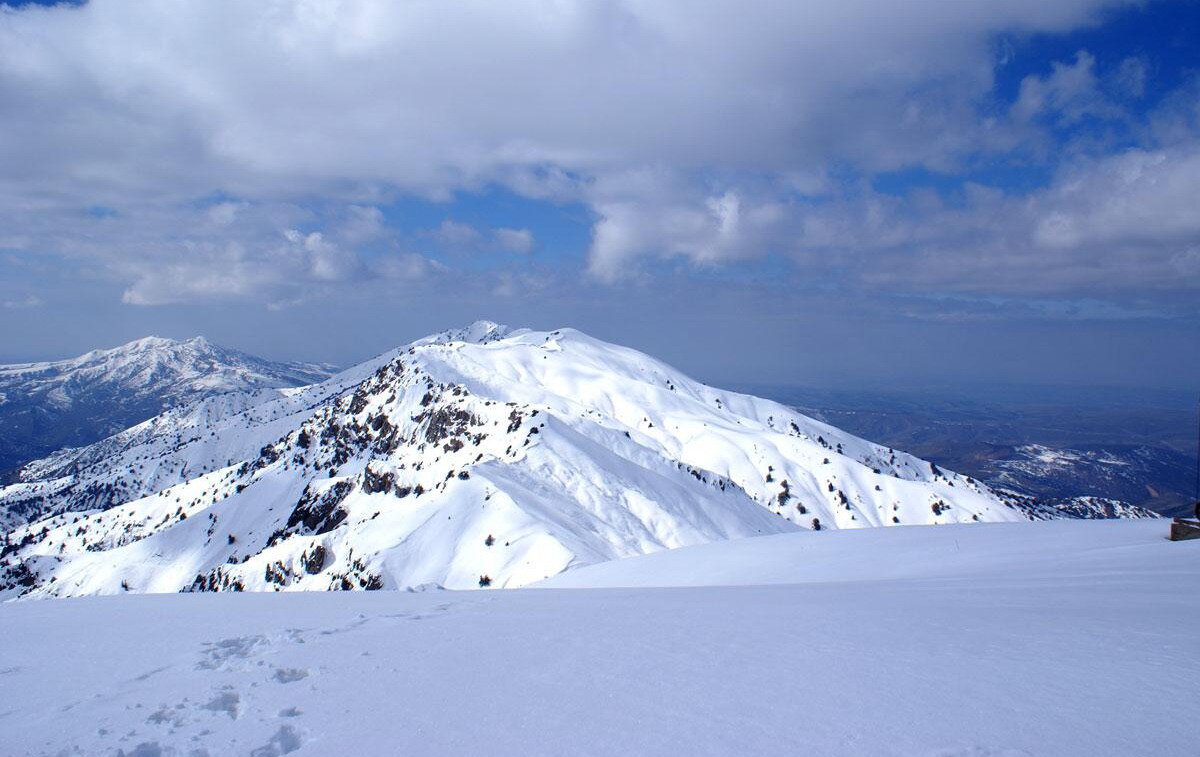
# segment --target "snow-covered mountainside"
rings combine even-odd
[[[1159,513],[1116,499],[1092,496],[1079,496],[1058,498],[1036,497],[1004,489],[995,490],[1009,503],[1023,510],[1031,520],[1054,520],[1066,518],[1083,519],[1154,519],[1163,517]]]
[[[1168,542],[1166,522],[1141,520],[998,524],[794,533],[684,548],[570,571],[548,583],[588,587],[478,592],[374,592],[121,596],[7,604],[0,613],[0,677],[8,693],[1,711],[5,754],[22,755],[547,755],[868,755],[884,757],[1120,756],[1195,757],[1196,736],[1184,722],[1200,694],[1200,660],[1194,650],[1200,603],[1200,542]]]
[[[156,492],[194,477],[257,455],[264,445],[276,440],[307,418],[313,411],[357,386],[383,365],[397,358],[404,349],[392,350],[337,374],[322,382],[303,387],[229,392],[183,405],[87,447],[66,449],[24,466],[19,483],[0,490],[0,529],[58,512],[106,509]],[[495,340],[505,331],[500,325],[481,321],[465,329],[447,331],[418,340],[414,345],[467,339],[482,343]]]
[[[523,585],[580,565],[710,541],[804,529],[1022,520],[1027,516],[978,482],[807,418],[776,403],[703,386],[649,356],[569,330],[511,332],[487,323],[425,339],[309,387],[277,393],[228,395],[165,414],[86,450],[36,466],[47,478],[8,488],[0,500],[54,515],[11,531],[0,567],[11,590],[34,596],[196,590],[302,590],[396,588],[430,583],[453,588]],[[107,496],[125,504],[98,511],[77,511],[108,503]]]
[[[0,473],[62,448],[85,446],[162,412],[166,408],[223,393],[304,385],[325,379],[332,373],[330,366],[301,363],[276,363],[212,344],[201,337],[180,341],[150,336],[112,349],[92,351],[76,358],[52,362],[0,365]]]
[[[1167,515],[1188,515],[1194,504],[1195,442],[1195,397],[1180,392],[1075,386],[1070,392],[1061,387],[1020,386],[1009,383],[965,390],[944,385],[892,390],[816,389],[811,387],[761,386],[751,391],[795,407],[797,411],[869,439],[899,448],[985,482],[988,486],[1050,501],[1086,495],[1114,499]]]
[[[1169,489],[1147,482],[1164,482],[1178,490],[1191,492],[1195,458],[1177,451],[1143,445],[1110,445],[1082,448],[1050,447],[1038,443],[1014,446],[1009,453],[987,461],[981,467],[981,472],[994,486],[1045,499],[1070,493],[1091,492],[1128,502],[1138,502],[1158,510],[1166,511],[1178,506],[1180,498],[1190,506],[1190,497],[1172,496]]]

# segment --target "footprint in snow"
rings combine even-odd
[[[251,751],[249,757],[279,757],[297,750],[304,744],[300,731],[291,725],[282,725],[275,733],[267,743]]]
[[[249,635],[224,639],[217,641],[204,643],[201,653],[202,658],[195,667],[199,670],[228,670],[237,662],[260,656],[281,644],[305,644],[304,632],[299,629],[289,629],[284,632],[270,637],[260,634]],[[263,665],[261,659],[258,664]]]
[[[282,684],[290,683],[301,680],[308,677],[309,673],[308,669],[296,668],[276,668],[273,675],[274,680]]]
[[[218,713],[224,713],[228,715],[230,719],[236,720],[239,715],[239,710],[241,699],[240,695],[232,691],[224,691],[214,696],[209,702],[200,706],[202,709]]]
[[[249,658],[259,648],[268,644],[268,640],[262,634],[224,639],[216,642],[208,642],[204,644],[203,658],[195,668],[203,670],[217,670],[227,667],[230,661]]]

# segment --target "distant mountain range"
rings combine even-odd
[[[694,544],[788,531],[1145,514],[1135,508],[1079,500],[1066,511],[1039,500],[1008,497],[971,478],[886,446],[866,441],[772,401],[703,386],[649,356],[566,329],[535,333],[482,322],[412,343],[304,388],[227,391],[173,409],[86,448],[65,450],[25,466],[18,482],[0,490],[0,510],[15,528],[3,538],[0,582],[10,594],[60,596],[115,592],[248,591],[521,586],[581,565]]]
[[[1079,496],[1119,500],[1171,516],[1192,513],[1196,470],[1196,397],[1182,392],[1046,387],[976,387],[969,392],[936,386],[878,391],[759,386],[745,388],[794,407],[799,411],[855,433],[906,450],[944,466],[977,477],[993,487],[1048,500],[1064,500]]]
[[[96,350],[75,358],[50,362],[0,365],[0,477],[23,464],[66,447],[86,446],[156,415],[170,407],[223,393],[301,386],[323,380],[335,371],[331,365],[273,362],[212,344],[202,337],[181,341],[149,336],[112,349]]]

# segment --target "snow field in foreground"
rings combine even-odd
[[[122,596],[22,602],[0,605],[0,678],[8,695],[0,706],[1,753],[10,754],[242,755],[549,754],[1191,755],[1196,744],[1190,723],[1200,694],[1200,660],[1194,652],[1200,619],[1200,542],[1167,543],[1163,521],[1071,522],[801,533],[690,548],[578,570],[555,581],[639,583],[637,588],[401,593],[387,592]],[[651,584],[711,581],[741,585],[650,589]],[[798,583],[779,583],[781,569]]]

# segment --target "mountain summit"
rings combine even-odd
[[[1026,516],[981,484],[901,452],[864,441],[767,400],[708,387],[639,352],[603,342],[571,329],[539,332],[480,324],[424,339],[310,386],[285,392],[238,392],[214,397],[161,415],[87,449],[29,466],[44,476],[0,491],[0,504],[31,503],[48,517],[10,532],[0,568],[11,591],[41,595],[198,590],[305,590],[399,588],[434,584],[451,588],[524,585],[580,565],[700,543],[803,529],[1023,520]]]
[[[75,358],[49,362],[0,365],[0,473],[64,447],[75,447],[90,444],[179,404],[222,393],[267,388],[292,387],[324,380],[333,372],[330,365],[273,362],[212,344],[201,336],[183,341],[151,336],[110,349],[95,350]]]

